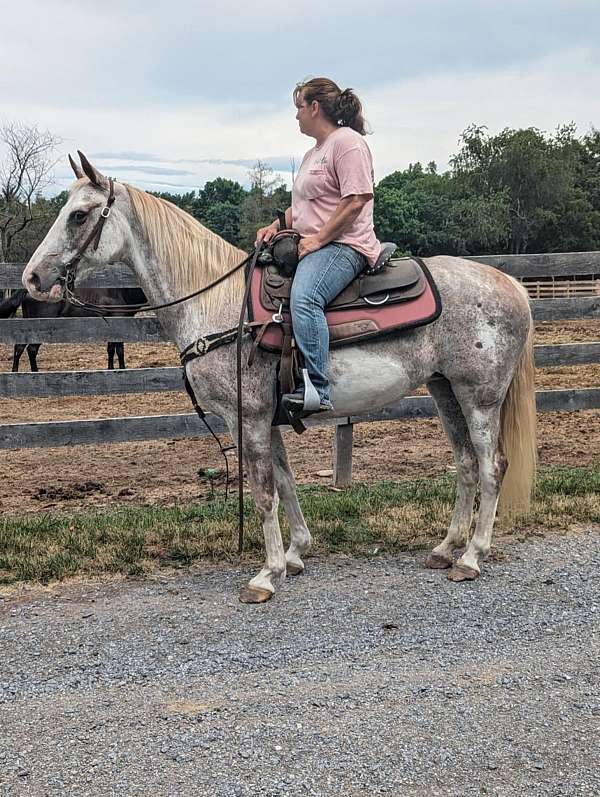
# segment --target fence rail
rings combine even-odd
[[[470,256],[466,258],[492,266],[514,277],[523,278],[540,278],[600,274],[600,251],[589,252],[505,255],[492,255]],[[139,287],[139,283],[134,273],[126,265],[114,264],[109,267],[97,268],[93,274],[77,282],[79,287]],[[0,288],[22,288],[21,276],[26,264],[0,264]]]
[[[10,449],[137,441],[164,438],[202,437],[208,432],[193,412],[168,415],[8,424],[0,425],[0,449]],[[13,398],[127,394],[182,390],[181,369],[176,366],[127,370],[25,373],[0,373],[0,397]],[[157,343],[167,340],[156,317],[150,315],[134,318],[0,319],[0,340],[4,343],[95,343],[113,341]],[[432,398],[425,396],[410,396],[381,411],[338,419],[309,421],[307,425],[336,427],[334,450],[334,482],[341,486],[350,482],[352,469],[352,431],[354,423],[433,417],[437,415]],[[514,277],[546,279],[600,274],[600,252],[486,256],[469,258],[497,268]],[[531,300],[532,313],[535,321],[600,318],[600,296],[577,296],[568,298]],[[535,346],[536,367],[548,367],[600,363],[600,342]],[[538,411],[570,411],[600,408],[600,387],[583,389],[539,391],[536,395]],[[139,287],[135,276],[125,267],[97,270],[82,287]],[[19,289],[23,264],[0,264],[0,288]],[[210,419],[215,430],[226,431],[222,420],[216,416]]]
[[[28,373],[0,373],[0,396],[8,398],[63,396],[107,395],[135,393],[171,392],[182,390],[182,369],[178,367],[154,367],[123,370],[101,370]],[[570,366],[600,363],[600,343],[582,343],[578,344],[537,345],[534,350],[536,367]]]
[[[144,317],[127,318],[123,317],[100,318],[20,319],[0,319],[0,341],[7,344],[24,343],[92,343],[112,341],[157,343],[169,340],[163,331],[157,318],[151,315]],[[566,298],[531,300],[532,315],[535,321],[547,321],[600,318],[600,296],[587,296]]]
[[[17,423],[0,425],[0,449],[36,448],[135,441],[169,438],[204,437],[210,434],[194,412],[165,415],[116,417],[104,419]],[[409,396],[381,411],[326,420],[306,421],[308,426],[334,426],[340,439],[351,439],[351,428],[357,423],[414,419],[437,417],[437,412],[432,398],[428,396]],[[537,412],[554,411],[576,411],[600,408],[600,388],[540,391],[536,393]],[[225,423],[217,416],[207,414],[207,419],[217,433],[227,432]]]

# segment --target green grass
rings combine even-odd
[[[166,565],[188,565],[196,560],[237,561],[237,504],[233,499],[227,506],[218,501],[200,505],[170,508],[132,507],[98,513],[63,517],[48,515],[9,517],[0,521],[0,584],[28,581],[50,582],[77,575],[94,576],[109,573],[140,575]],[[314,540],[314,550],[321,553],[340,552],[358,555],[421,549],[431,546],[442,538],[450,519],[455,493],[454,476],[442,478],[354,485],[341,493],[322,486],[300,487],[300,500]],[[547,530],[568,532],[584,524],[600,523],[600,471],[600,467],[591,469],[551,469],[540,474],[531,514],[509,530],[498,525],[498,532],[510,532],[520,538]],[[262,533],[253,503],[247,499],[245,559],[257,561],[263,556]],[[282,512],[282,528],[287,538],[287,526]]]

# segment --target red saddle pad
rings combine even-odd
[[[439,293],[429,271],[421,259],[417,259],[417,263],[423,272],[426,284],[424,290],[418,297],[404,301],[376,306],[367,305],[356,308],[326,310],[326,318],[330,333],[330,349],[374,338],[395,331],[404,330],[431,323],[439,317],[442,308]],[[254,270],[249,300],[250,320],[263,322],[273,317],[273,310],[263,306],[261,302],[261,285],[263,266],[257,266]],[[267,328],[259,345],[264,349],[277,352],[281,350],[283,342],[283,332],[280,324],[273,323]],[[284,309],[282,313],[285,322],[289,323],[290,319],[289,309]]]

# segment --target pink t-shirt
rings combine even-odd
[[[316,235],[329,220],[343,198],[355,194],[373,194],[374,175],[371,153],[362,135],[348,127],[341,127],[329,134],[321,146],[315,145],[304,157],[292,188],[292,211],[293,227],[303,236]],[[370,265],[374,264],[379,255],[381,246],[375,235],[373,224],[373,198],[365,205],[351,226],[344,231],[335,241],[350,245],[366,257]]]

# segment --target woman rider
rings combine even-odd
[[[328,379],[329,335],[324,309],[362,271],[377,260],[381,247],[375,235],[373,224],[373,169],[371,153],[364,139],[366,133],[361,103],[352,89],[342,90],[328,78],[315,78],[297,85],[293,93],[300,131],[317,141],[304,157],[292,188],[292,206],[286,210],[286,226],[300,232],[299,263],[293,281],[290,302],[294,335],[298,346],[304,357],[306,371],[320,398],[319,412],[333,410]],[[292,411],[304,408],[304,385],[286,397],[286,404]],[[279,231],[279,220],[258,230],[257,237],[267,242]]]

